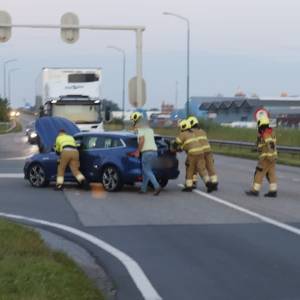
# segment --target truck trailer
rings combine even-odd
[[[104,111],[103,102],[101,99],[101,68],[43,68],[36,81],[36,109],[39,116],[57,116],[64,117],[74,122],[83,131],[95,130],[96,131],[103,130],[103,119]]]

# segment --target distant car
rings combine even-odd
[[[32,144],[36,144],[37,142],[37,134],[35,128],[35,121],[34,121],[30,123],[29,124],[26,128],[25,133],[25,134],[27,137],[27,139],[28,143]]]
[[[134,151],[137,149],[137,135],[127,132],[97,132],[81,133],[75,124],[63,118],[55,117],[44,117],[37,120],[36,127],[40,145],[44,153],[37,154],[26,160],[24,168],[25,179],[28,179],[32,186],[37,187],[43,187],[48,185],[51,181],[55,181],[57,169],[57,161],[58,157],[52,148],[60,128],[65,129],[68,133],[73,135],[79,145],[81,166],[81,170],[90,182],[99,182],[103,184],[104,189],[110,192],[120,190],[125,184],[132,185],[136,182],[142,181],[142,172],[140,159],[133,156]],[[162,186],[166,186],[170,179],[176,179],[179,175],[177,155],[170,151],[168,140],[163,137],[158,136],[155,138],[158,149],[158,157],[155,163],[154,172]],[[69,169],[64,176],[66,181],[76,182]]]

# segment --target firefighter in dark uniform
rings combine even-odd
[[[65,130],[61,129],[56,139],[55,146],[55,151],[60,157],[57,170],[56,190],[62,190],[64,182],[64,176],[66,168],[69,166],[73,175],[77,181],[83,188],[87,189],[89,185],[83,174],[79,171],[80,164],[79,157],[79,153],[76,146],[76,142],[74,138],[66,133]]]
[[[192,191],[193,187],[193,178],[194,174],[199,174],[203,180],[207,188],[207,192],[211,192],[211,183],[207,175],[205,166],[204,153],[204,149],[202,145],[199,141],[198,137],[195,132],[191,130],[190,123],[186,120],[182,120],[179,124],[181,131],[179,135],[177,136],[176,141],[177,147],[179,147],[187,153],[186,164],[186,178],[185,187],[181,190],[187,192]]]
[[[206,132],[202,129],[201,128],[198,119],[194,116],[190,116],[187,120],[189,121],[192,131],[195,132],[203,148],[205,162],[205,166],[208,173],[209,179],[211,183],[211,187],[214,192],[218,189],[218,177],[215,168],[213,155],[211,149],[211,147],[208,140]],[[195,188],[197,184],[197,180],[198,176],[195,174],[193,178],[193,184]]]
[[[257,145],[257,150],[259,153],[259,159],[258,164],[256,168],[252,189],[250,191],[246,191],[246,194],[250,196],[258,196],[261,188],[264,176],[267,176],[269,183],[269,192],[264,195],[266,197],[277,197],[277,188],[276,165],[277,155],[278,157],[276,146],[276,137],[273,129],[269,127],[269,120],[267,117],[263,117],[258,120],[258,131],[259,135]]]

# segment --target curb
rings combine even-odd
[[[100,266],[88,251],[81,246],[59,235],[44,229],[28,226],[39,233],[41,237],[49,248],[55,251],[59,251],[63,252],[75,261],[75,262],[86,275],[96,286],[103,294],[107,300],[115,300],[116,298],[117,292],[113,283],[102,267]]]

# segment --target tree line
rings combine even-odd
[[[0,98],[0,122],[7,122],[9,119],[9,104],[7,99]]]

